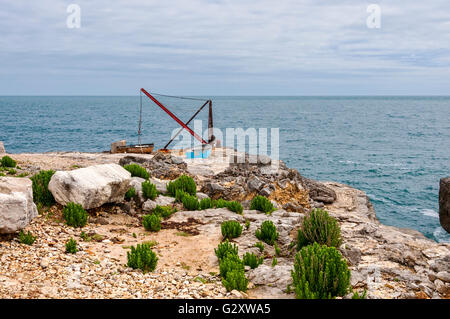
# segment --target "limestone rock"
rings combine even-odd
[[[167,185],[169,181],[167,181],[155,178],[150,178],[150,182],[155,185],[158,192],[162,194],[167,194]]]
[[[166,196],[159,195],[155,200],[156,205],[163,206],[167,206],[171,205],[175,202],[175,198]]]
[[[142,207],[143,210],[146,211],[151,211],[156,208],[157,204],[155,201],[148,199],[150,200],[145,201]]]
[[[74,202],[82,205],[84,209],[89,209],[99,207],[106,203],[122,202],[125,194],[130,187],[131,174],[122,167],[116,164],[102,164],[78,169],[70,171],[59,171],[54,174],[51,179],[48,187],[58,203],[65,205],[70,202]]]
[[[446,177],[448,178],[443,178],[440,180],[439,201],[439,213],[440,223],[445,230],[449,233],[450,233],[450,177]]]
[[[6,151],[4,145],[2,141],[0,141],[0,154],[2,155],[6,153]]]
[[[0,233],[13,233],[27,226],[32,219],[38,215],[38,212],[36,206],[33,201],[32,183],[30,179],[26,178],[4,177],[0,177]]]
[[[305,185],[309,192],[309,197],[314,200],[319,202],[323,202],[324,203],[329,204],[333,203],[336,199],[336,195],[335,191],[330,188],[319,182],[305,178],[303,179],[305,184]]]

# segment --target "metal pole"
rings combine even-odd
[[[193,136],[199,141],[203,144],[207,144],[207,142],[205,141],[193,131],[184,123],[177,117],[171,112],[162,104],[143,88],[141,88],[141,91],[155,103],[184,128]]]

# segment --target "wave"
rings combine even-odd
[[[422,215],[431,217],[439,219],[439,215],[438,212],[435,211],[431,209],[424,209],[419,212],[422,214]]]

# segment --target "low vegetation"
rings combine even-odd
[[[71,238],[66,242],[65,247],[65,252],[67,253],[74,254],[78,251],[77,246],[77,242],[72,238]]]
[[[256,268],[263,263],[264,259],[263,257],[259,257],[259,258],[253,253],[246,252],[246,253],[243,257],[243,259],[244,265],[249,266],[250,266],[251,269],[255,269]]]
[[[183,205],[187,210],[192,211],[198,210],[200,208],[200,204],[197,197],[196,196],[185,193],[182,197],[182,201]]]
[[[42,206],[50,206],[54,204],[55,200],[52,194],[48,189],[48,185],[52,177],[55,172],[54,170],[43,170],[36,174],[30,178],[32,181],[33,199],[36,204]]]
[[[20,243],[28,245],[32,245],[35,242],[36,238],[36,237],[32,235],[32,233],[28,231],[26,234],[22,229],[19,233],[19,239]]]
[[[8,156],[3,156],[0,161],[0,166],[6,167],[8,168],[12,168],[16,167],[17,164],[15,160]]]
[[[305,246],[316,242],[321,245],[325,245],[331,247],[339,247],[341,243],[340,227],[335,218],[329,216],[327,211],[320,209],[314,209],[309,215],[304,218],[301,228],[298,230],[297,243],[297,250],[299,250]]]
[[[161,206],[157,205],[153,210],[152,213],[163,218],[169,218],[175,211],[176,213],[176,209],[168,206]]]
[[[143,216],[142,223],[145,229],[149,231],[156,232],[160,230],[161,228],[161,218],[156,214],[150,214],[152,215],[147,215]]]
[[[130,252],[127,252],[127,266],[133,269],[141,269],[144,273],[151,272],[156,268],[158,259],[155,252],[152,251],[149,244],[144,243],[142,244],[137,244],[137,247],[132,246]]]
[[[87,224],[88,216],[87,212],[83,209],[82,205],[71,202],[66,205],[63,210],[62,213],[67,225],[77,228],[81,228],[83,227]]]
[[[137,164],[129,164],[124,166],[125,169],[130,172],[132,177],[138,177],[146,179],[146,180],[149,179],[150,175],[149,174],[145,168]]]
[[[263,242],[260,241],[256,243],[255,244],[254,246],[258,248],[260,251],[261,252],[263,252],[265,248]]]
[[[261,240],[270,245],[273,245],[278,238],[279,235],[275,226],[272,221],[267,220],[262,223],[261,228],[256,230],[255,235],[259,240]]]
[[[230,211],[240,214],[244,213],[243,212],[243,207],[239,202],[235,201],[228,202],[228,205],[226,206]]]
[[[137,196],[135,188],[133,187],[129,189],[125,194],[125,199],[129,201],[130,200]]]
[[[350,285],[350,272],[346,262],[338,250],[334,247],[329,247],[325,245],[314,244],[303,247],[295,256],[294,268],[291,272],[296,297],[300,299],[330,299],[339,296],[343,296],[348,293]]]
[[[186,175],[182,175],[175,180],[168,183],[166,187],[169,195],[175,197],[176,193],[177,190],[181,190],[193,196],[197,195],[196,194],[196,184],[192,177]]]
[[[251,210],[258,210],[266,213],[270,213],[274,211],[275,209],[271,201],[267,199],[267,198],[263,196],[258,195],[254,197],[251,202],[250,207]]]
[[[226,221],[222,222],[221,226],[221,230],[223,238],[229,238],[227,239],[235,238],[240,236],[242,232],[242,227],[239,222],[230,220],[232,221]]]
[[[222,283],[225,288],[229,291],[236,290],[242,291],[246,291],[248,284],[248,280],[245,276],[245,269],[243,261],[236,255],[228,253],[220,262],[220,274],[222,278]]]
[[[223,241],[225,242],[220,243],[215,251],[215,253],[217,257],[219,260],[220,261],[229,253],[233,254],[238,255],[238,249],[237,245],[233,244],[232,244],[227,240]]]
[[[149,181],[145,181],[143,182],[142,183],[142,190],[144,198],[147,199],[153,200],[157,197],[158,193],[155,185],[153,184]]]
[[[205,198],[201,200],[200,201],[199,206],[201,210],[212,208],[213,208],[213,200],[212,202],[211,198],[207,197],[208,198]]]

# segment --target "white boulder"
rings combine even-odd
[[[13,233],[27,226],[32,219],[38,215],[38,212],[36,206],[33,201],[32,183],[30,179],[26,178],[6,177],[0,177],[0,233]]]
[[[84,209],[89,209],[99,207],[106,203],[122,202],[125,194],[130,187],[131,174],[121,166],[116,164],[101,164],[69,171],[58,171],[52,177],[49,183],[48,187],[57,202],[64,205],[70,202],[74,202],[82,205]]]

